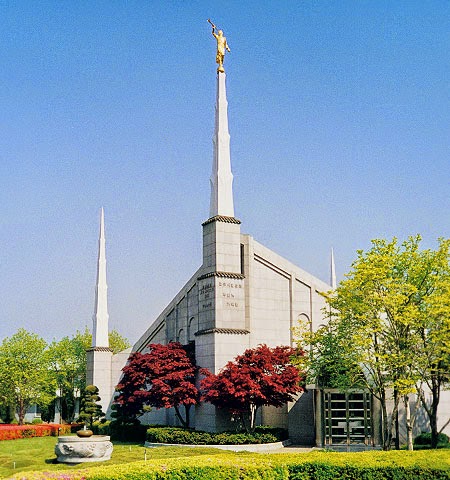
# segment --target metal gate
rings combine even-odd
[[[362,391],[342,393],[343,392],[329,390],[324,392],[324,413],[325,445],[336,445],[340,444],[347,445],[360,445],[373,446],[373,434],[371,400],[371,395],[367,392]]]

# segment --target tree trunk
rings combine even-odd
[[[404,395],[403,398],[405,410],[405,421],[407,437],[407,450],[413,450],[413,427],[411,417],[411,412],[410,408],[409,397],[408,395]]]
[[[67,391],[64,392],[63,402],[64,402],[62,410],[64,411],[63,419],[68,423],[70,423],[73,421],[75,414],[75,410],[76,400],[74,395],[73,392]]]
[[[186,421],[183,418],[179,410],[178,406],[174,406],[175,413],[177,417],[180,421],[183,427],[187,427]]]
[[[437,415],[438,408],[440,397],[440,382],[438,377],[439,373],[432,376],[432,400],[430,420],[431,434],[431,448],[437,448],[438,438]]]
[[[250,407],[250,431],[253,432],[254,432],[255,427],[255,423],[257,407],[253,404],[251,404]]]
[[[25,405],[23,399],[19,399],[18,404],[18,423],[19,425],[23,425],[24,421],[25,411]]]
[[[185,405],[184,404],[185,410],[185,424],[186,428],[189,428],[190,424],[190,409],[191,405],[189,404]]]
[[[245,414],[244,412],[240,412],[239,415],[240,421],[243,429],[248,433],[248,429],[245,422]]]
[[[441,386],[442,378],[438,372],[434,371],[431,375],[431,387],[428,383],[431,391],[431,405],[427,405],[426,399],[424,393],[422,389],[418,389],[418,393],[421,403],[427,414],[430,422],[431,434],[431,448],[437,448],[438,439],[437,416],[438,407],[440,399],[440,390]]]
[[[380,400],[382,412],[382,435],[383,441],[382,446],[383,450],[388,450],[390,449],[391,437],[388,426],[388,419],[386,403],[385,394],[383,391],[380,396]]]
[[[398,410],[395,415],[395,448],[396,450],[400,450],[400,436],[399,419]],[[394,388],[394,402],[396,402],[398,398],[398,392],[397,388]]]
[[[431,437],[431,448],[433,449],[437,448],[438,439],[438,435],[437,420],[437,416],[435,412],[432,413],[434,414],[430,417]]]
[[[389,442],[391,445],[392,441],[392,430],[394,423],[394,422],[397,417],[400,400],[400,397],[396,397],[398,398],[394,400],[394,406],[389,424]]]
[[[392,438],[392,430],[397,412],[398,410],[399,398],[394,400],[394,407],[390,419],[388,417],[386,398],[386,392],[383,390],[380,394],[379,398],[381,405],[382,412],[383,430],[383,444],[382,446],[383,450],[390,450],[391,446]]]

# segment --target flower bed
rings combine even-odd
[[[23,425],[22,425],[2,424],[0,426],[0,440],[11,440],[23,438],[50,436],[57,436],[58,434],[69,434],[71,430],[70,425],[54,424]]]

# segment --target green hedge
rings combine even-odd
[[[48,478],[98,480],[236,480],[336,480],[450,480],[450,456],[447,450],[411,452],[406,451],[345,453],[315,451],[307,454],[243,454],[227,453],[211,456],[200,456],[151,460],[151,450],[147,450],[149,460],[125,464],[97,466],[89,469],[62,472],[60,477],[55,471],[49,476],[49,472],[34,473],[29,478],[37,480]],[[24,478],[17,474],[14,478]]]
[[[143,425],[120,425],[114,421],[98,421],[93,424],[92,431],[97,435],[110,435],[112,440],[117,440],[125,442],[135,442],[140,443],[146,440],[153,443],[185,444],[188,445],[227,445],[260,444],[277,442],[288,438],[287,430],[280,428],[276,428],[264,426],[256,427],[254,434],[230,432],[212,433],[192,430],[179,427],[168,427],[156,425],[149,428]]]
[[[424,446],[429,447],[431,446],[431,433],[423,433],[419,435],[414,439],[414,444],[415,448]],[[449,441],[449,437],[443,433],[438,433],[438,439],[437,448],[450,448]]]
[[[268,443],[278,442],[287,438],[287,431],[281,428],[257,427],[254,433],[241,433],[229,432],[215,433],[205,432],[177,427],[152,427],[147,430],[147,441],[153,443],[163,443],[189,445],[242,445]]]
[[[207,432],[190,430],[178,427],[155,427],[147,429],[146,441],[153,443],[179,444],[192,445],[232,445],[255,444],[273,443],[287,438],[287,431],[283,429],[266,427],[258,427],[253,434],[245,433],[226,432],[218,433],[211,433]]]

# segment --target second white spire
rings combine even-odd
[[[93,322],[92,347],[109,347],[109,340],[108,335],[109,325],[108,327],[109,319],[107,304],[106,262],[106,246],[105,235],[104,214],[104,210],[102,206],[100,214],[100,226],[99,243],[97,269],[97,278],[95,294],[95,302]]]

